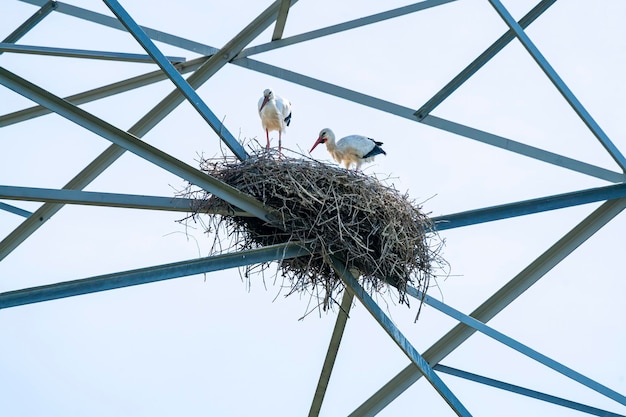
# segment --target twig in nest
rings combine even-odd
[[[280,261],[279,266],[283,276],[289,279],[291,287],[289,294],[306,291],[312,294],[320,294],[322,308],[327,309],[344,289],[344,285],[331,266],[329,256],[333,255],[343,260],[351,271],[358,272],[361,284],[370,292],[380,293],[388,283],[398,289],[399,303],[410,304],[405,290],[408,283],[425,293],[435,268],[445,263],[439,253],[441,244],[430,220],[408,196],[380,183],[376,178],[305,158],[284,157],[276,159],[273,151],[262,151],[241,162],[226,157],[201,160],[201,169],[216,178],[256,198],[280,214],[279,225],[271,225],[253,217],[211,215],[214,230],[223,229],[230,240],[230,249],[242,250],[289,242],[306,242],[311,251],[310,255]],[[196,217],[217,210],[228,210],[235,212],[226,202],[201,190],[185,195],[202,201],[192,215]],[[220,250],[228,246],[219,241]]]

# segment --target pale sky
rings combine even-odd
[[[337,313],[315,312],[299,320],[310,308],[308,295],[287,297],[272,269],[245,282],[236,269],[0,310],[0,408],[3,416],[300,416],[308,413]],[[425,212],[436,216],[607,185],[611,182],[545,163],[235,65],[227,65],[197,90],[200,96],[237,139],[265,141],[255,104],[268,86],[292,102],[293,116],[282,146],[307,154],[323,127],[331,127],[338,137],[361,133],[383,142],[386,154],[364,169],[422,203]],[[508,29],[487,1],[460,0],[431,9],[249,57],[416,110]],[[622,234],[626,227],[626,215],[622,212],[487,324],[497,330],[620,393],[626,394],[626,346]],[[0,293],[8,291],[207,256],[213,239],[197,224],[186,228],[177,222],[184,214],[101,207],[66,206],[0,263]],[[516,39],[431,113],[435,116],[617,172],[621,170]],[[625,152],[624,106],[626,62],[626,4],[620,1],[589,2],[574,0],[556,3],[525,32],[619,150]],[[443,256],[452,268],[428,293],[467,315],[601,205],[592,204],[443,231]],[[0,185],[59,189],[109,146],[110,142],[54,114],[0,128]],[[340,416],[350,414],[410,362],[357,300],[349,319],[320,416]],[[624,415],[626,408],[483,335],[477,333],[440,363]],[[219,48],[270,5],[271,1],[119,1],[139,24]],[[7,53],[0,55],[2,67],[62,97],[156,70],[157,65]],[[54,12],[21,39],[18,44],[131,53],[145,53],[130,34]],[[199,157],[220,155],[218,138],[188,102],[181,105],[142,139],[194,167]],[[575,411],[439,373],[443,381],[474,416],[584,415]],[[127,152],[85,190],[172,197],[185,185],[185,181]],[[287,37],[410,4],[404,1],[300,1],[291,8],[283,36]],[[175,87],[169,80],[80,106],[126,131]],[[426,306],[415,323],[417,302],[410,309],[384,294],[379,304],[421,354],[459,322]],[[454,416],[454,412],[423,377],[377,415]],[[0,39],[4,38],[38,9],[19,0],[4,0],[0,20]],[[0,116],[34,105],[29,100],[2,86],[0,90]],[[17,228],[24,218],[0,209],[0,240]],[[503,1],[518,21],[536,2]],[[112,16],[103,2],[68,0],[70,4]],[[157,42],[164,54],[194,59],[199,54]],[[0,200],[33,212],[41,203]],[[272,25],[250,45],[271,41]],[[322,146],[311,156],[334,164]]]

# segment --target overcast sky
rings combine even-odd
[[[236,269],[2,310],[0,314],[0,409],[5,416],[195,416],[304,415],[308,413],[337,313],[312,312],[309,295],[287,297],[272,269],[245,281]],[[293,102],[293,120],[283,140],[284,147],[307,154],[321,128],[331,127],[338,137],[360,133],[384,142],[386,153],[364,170],[423,203],[424,211],[434,216],[607,185],[607,181],[548,164],[237,66],[228,64],[197,91],[234,136],[247,143],[265,139],[255,105],[266,87]],[[250,57],[416,110],[508,29],[487,1],[460,0],[428,10]],[[626,214],[620,214],[502,312],[488,325],[618,392],[626,394],[626,346],[622,235],[626,227]],[[207,256],[213,240],[199,224],[178,224],[184,214],[126,209],[66,206],[0,263],[0,292]],[[436,116],[617,172],[621,170],[516,40],[432,112]],[[616,146],[625,152],[624,108],[626,61],[626,4],[618,0],[592,1],[557,2],[527,30],[528,35]],[[597,203],[440,232],[450,275],[440,277],[428,294],[468,314],[601,205]],[[50,115],[0,128],[0,185],[61,188],[111,143],[58,116]],[[410,363],[359,302],[354,303],[321,413],[322,417],[347,415]],[[219,48],[270,5],[271,1],[119,1],[139,24]],[[570,380],[478,333],[441,362],[450,366],[623,414],[626,407]],[[4,53],[0,65],[61,97],[156,70],[156,65]],[[54,12],[20,40],[19,44],[121,52],[144,53],[128,33]],[[221,155],[219,139],[191,106],[185,102],[142,139],[195,167],[199,157]],[[441,374],[441,378],[474,416],[582,415],[574,411]],[[173,197],[186,182],[127,152],[85,190]],[[300,1],[291,9],[284,32],[287,37],[409,4],[403,1]],[[126,131],[174,88],[169,80],[80,106]],[[378,301],[419,352],[424,352],[458,322],[426,306],[415,323],[416,303],[409,309],[387,294]],[[445,416],[454,414],[429,383],[422,378],[379,414]],[[1,40],[38,9],[19,0],[4,0],[0,21]],[[0,116],[34,104],[14,92],[0,86]],[[24,221],[20,216],[0,210],[0,240]],[[533,1],[504,1],[517,20],[535,5]],[[112,16],[102,1],[69,1],[73,4]],[[194,59],[197,53],[157,43],[165,54]],[[28,210],[35,211],[40,203],[1,201]],[[270,26],[252,45],[269,42],[274,28]],[[323,146],[312,157],[333,163]]]

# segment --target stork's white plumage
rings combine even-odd
[[[290,101],[284,98],[274,95],[271,89],[265,89],[258,103],[258,110],[262,123],[262,125],[266,132],[267,148],[270,149],[269,131],[277,130],[279,135],[279,152],[281,152],[282,144],[282,134],[285,133],[286,127],[289,126],[291,119],[291,105]]]
[[[356,166],[355,172],[359,169],[364,162],[372,162],[377,154],[387,154],[380,146],[384,144],[362,135],[352,135],[342,138],[336,142],[334,133],[329,127],[321,130],[317,140],[309,152],[312,152],[318,144],[325,143],[328,151],[335,160],[339,163],[343,163],[348,170],[353,162]]]

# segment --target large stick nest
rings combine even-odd
[[[255,217],[209,214],[209,222],[201,220],[208,231],[225,231],[232,241],[225,244],[223,239],[216,237],[213,253],[228,249],[242,250],[289,242],[303,242],[311,251],[310,255],[281,260],[279,270],[290,282],[290,293],[307,291],[318,296],[325,310],[334,301],[345,286],[331,266],[330,255],[343,261],[370,293],[378,293],[386,289],[388,284],[397,288],[400,303],[409,304],[406,292],[408,283],[426,293],[434,266],[442,264],[439,254],[441,243],[434,232],[430,219],[408,197],[395,189],[384,185],[374,177],[305,158],[276,157],[276,153],[263,151],[242,162],[224,157],[217,159],[204,159],[200,161],[201,169],[210,175],[254,197],[279,214],[278,224],[269,224]],[[186,196],[195,198],[200,202],[191,216],[195,219],[208,213],[236,211],[224,201],[202,190],[187,189]]]

